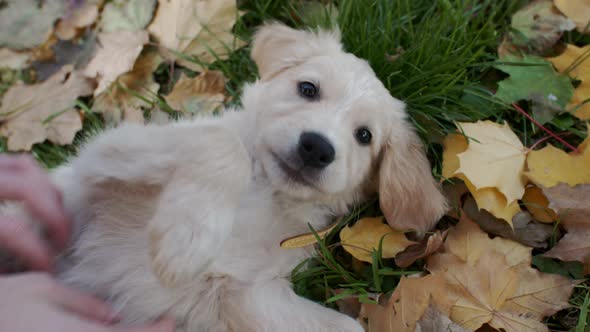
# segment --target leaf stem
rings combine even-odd
[[[574,153],[578,154],[580,153],[578,149],[570,144],[554,133],[545,127],[533,118],[523,109],[515,103],[512,103],[512,105],[515,109],[526,117],[537,126],[544,131],[564,145],[573,151]]]

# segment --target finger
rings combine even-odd
[[[165,319],[151,325],[147,326],[138,327],[122,328],[117,328],[113,330],[108,332],[175,332],[175,324],[173,320]]]
[[[0,217],[0,247],[9,251],[24,261],[30,268],[38,270],[50,271],[53,265],[53,255],[51,249],[46,246],[34,233],[27,223],[8,217]]]
[[[34,174],[35,171],[28,171],[27,174],[20,175],[21,173],[16,172],[0,174],[0,199],[20,200],[24,201],[27,207],[47,228],[52,242],[60,249],[64,247],[67,243],[70,223],[64,211],[59,198],[58,192],[42,174]]]
[[[115,311],[106,303],[94,297],[66,287],[57,283],[52,288],[50,295],[50,300],[59,305],[68,311],[77,314],[90,320],[109,323],[116,322],[119,318]]]

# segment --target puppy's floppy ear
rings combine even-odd
[[[423,144],[409,124],[404,124],[402,132],[396,132],[396,137],[389,139],[384,150],[379,171],[379,195],[380,207],[388,222],[393,228],[401,230],[415,230],[420,237],[427,231],[431,229],[445,212],[447,206],[446,201],[432,175],[430,165],[424,151]]]
[[[251,53],[251,57],[256,63],[258,67],[261,80],[266,80],[283,70],[301,63],[313,56],[326,55],[342,51],[342,47],[340,41],[340,34],[338,30],[330,31],[320,30],[316,32],[300,30],[296,30],[279,23],[271,23],[261,26],[254,36]]]

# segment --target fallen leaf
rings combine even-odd
[[[14,69],[18,70],[24,68],[30,59],[32,55],[28,52],[18,52],[11,50],[7,48],[0,48],[0,68],[7,68]]]
[[[567,16],[574,21],[579,32],[589,33],[590,15],[590,0],[554,0],[555,6],[563,13]]]
[[[506,198],[497,188],[491,187],[486,187],[479,189],[474,186],[469,180],[466,175],[458,171],[460,161],[458,155],[466,151],[468,147],[467,139],[463,135],[455,134],[449,134],[443,141],[444,148],[443,157],[443,168],[442,173],[445,178],[455,177],[461,179],[465,184],[475,199],[480,208],[490,212],[496,217],[504,220],[510,224],[512,219],[520,210],[518,203],[516,200],[509,203]],[[481,165],[482,170],[487,166]]]
[[[415,332],[470,332],[459,325],[455,323],[446,315],[441,312],[435,307],[431,305],[427,309],[423,315],[417,323]]]
[[[502,125],[489,121],[479,121],[475,123],[458,123],[460,128],[470,140],[468,149],[458,155],[460,166],[456,173],[462,173],[478,189],[490,187],[497,189],[506,197],[508,204],[523,197],[525,180],[522,174],[525,164],[525,157],[526,149],[507,124]]]
[[[585,102],[590,100],[590,62],[588,54],[590,54],[590,45],[583,47],[578,47],[572,44],[568,44],[565,51],[557,57],[551,58],[547,58],[557,69],[561,73],[566,73],[577,80],[581,81],[575,89],[572,97],[568,101],[567,109],[577,117],[583,120],[590,120],[590,102]]]
[[[201,113],[205,114],[210,113],[220,108],[223,104],[225,97],[225,79],[220,71],[206,71],[192,78],[183,74],[172,90],[165,98],[166,102],[175,110],[193,114],[197,113]]]
[[[230,32],[240,14],[237,9],[235,0],[205,0],[201,1],[185,0],[159,0],[159,7],[155,17],[148,29],[158,40],[161,46],[169,51],[164,53],[168,59],[178,60],[179,64],[195,71],[201,71],[205,68],[199,63],[209,63],[218,59],[226,59],[232,51],[244,45]],[[184,57],[193,57],[196,61],[188,61]],[[178,53],[182,53],[184,58],[177,58]]]
[[[62,40],[69,40],[75,37],[80,29],[93,24],[99,16],[99,7],[103,0],[86,0],[84,1],[70,1],[66,10],[66,14],[60,19],[55,28],[55,33],[58,38]]]
[[[548,239],[553,235],[553,226],[541,223],[535,222],[529,213],[522,211],[516,214],[512,219],[512,227],[503,220],[496,218],[486,211],[479,210],[473,198],[466,198],[463,208],[464,213],[473,221],[479,225],[487,234],[495,235],[518,242],[530,247],[539,248],[546,248]]]
[[[149,40],[147,31],[120,31],[122,32],[104,33],[98,35],[98,49],[94,57],[85,69],[84,74],[89,77],[98,79],[99,83],[97,88],[94,92],[95,97],[101,93],[122,74],[126,73],[132,69],[137,58],[142,51],[143,47]]]
[[[450,178],[455,177],[456,173],[460,166],[459,159],[457,155],[467,150],[468,146],[468,142],[464,135],[453,133],[449,133],[443,140],[443,145],[444,149],[443,154],[442,176],[445,178]]]
[[[572,186],[583,183],[590,183],[590,153],[590,149],[585,149],[579,154],[569,154],[549,144],[542,149],[530,152],[527,157],[527,163],[528,171],[524,173],[533,183],[547,187],[551,187],[563,182]]]
[[[561,14],[553,4],[552,0],[538,0],[532,2],[518,11],[512,16],[511,23],[511,30],[502,44],[499,49],[499,56],[502,58],[510,54],[539,54],[555,44],[561,37],[563,32],[573,30],[576,26],[574,22]]]
[[[366,262],[372,263],[372,254],[374,250],[378,250],[382,238],[382,258],[393,258],[398,253],[402,251],[414,242],[407,239],[403,232],[396,231],[383,222],[383,217],[377,217],[375,218],[363,218],[356,222],[352,227],[346,226],[340,232],[340,237],[341,243],[344,249],[357,259]]]
[[[338,308],[338,311],[346,315],[356,319],[359,316],[361,308],[361,303],[357,296],[347,296],[342,298],[335,301]],[[334,295],[340,295],[344,290],[342,289],[334,289]]]
[[[59,71],[65,64],[73,64],[75,69],[80,69],[85,67],[91,59],[96,45],[96,36],[94,33],[90,33],[80,40],[72,41],[58,41],[50,47],[52,54],[51,59],[44,59],[41,61],[35,61],[31,64],[31,68],[35,71],[37,81],[43,81]]]
[[[572,84],[567,76],[556,72],[547,60],[534,56],[525,56],[521,59],[513,56],[507,56],[501,60],[505,63],[494,67],[510,75],[510,77],[499,82],[497,91],[495,95],[497,98],[508,104],[521,100],[529,100],[534,98],[550,105],[555,105],[563,109],[571,99],[574,91]]]
[[[361,305],[360,319],[367,319],[368,323],[368,330],[372,332],[414,332],[416,328],[416,323],[424,314],[431,303],[434,303],[439,310],[448,311],[452,304],[447,297],[446,291],[444,285],[444,279],[438,276],[429,275],[421,278],[412,278],[402,277],[394,292],[385,305],[365,303]]]
[[[493,251],[503,255],[510,266],[513,266],[521,264],[530,265],[531,261],[531,253],[532,249],[514,241],[498,237],[491,240],[488,234],[482,231],[480,227],[465,214],[463,214],[459,223],[450,230],[444,245],[444,251],[451,254],[472,265],[488,252]]]
[[[571,187],[564,183],[561,183],[553,187],[544,189],[544,192],[550,202],[550,206],[558,215],[561,222],[567,231],[564,237],[552,249],[545,253],[545,256],[556,258],[566,261],[578,261],[584,263],[584,274],[590,273],[590,204],[590,184],[583,184]]]
[[[548,207],[549,201],[541,189],[533,185],[529,185],[525,190],[522,200],[523,204],[536,220],[542,222],[547,223],[551,223],[556,221],[556,216],[555,212]]]
[[[543,191],[549,201],[549,207],[558,214],[560,222],[565,225],[576,225],[587,224],[590,228],[590,185],[589,183],[572,186],[562,183],[549,188],[543,188]]]
[[[543,256],[541,255],[534,256],[532,261],[534,266],[539,270],[544,273],[548,273],[561,275],[569,278],[576,279],[584,279],[584,265],[580,262],[576,261],[572,261],[566,262],[561,260]]]
[[[151,22],[156,2],[156,0],[115,0],[106,4],[101,17],[100,24],[101,32],[130,31],[135,31],[143,29]]]
[[[420,243],[410,245],[403,251],[399,253],[395,256],[395,262],[397,266],[402,267],[407,267],[414,263],[417,260],[429,256],[437,251],[442,245],[447,234],[447,231],[441,233],[440,231],[436,231],[436,232],[428,237],[421,240]]]
[[[449,209],[446,214],[452,218],[459,219],[463,203],[463,199],[466,194],[469,193],[469,189],[467,187],[464,182],[457,181],[453,183],[444,183],[442,190],[445,197],[448,203]]]
[[[130,122],[144,123],[142,107],[149,108],[153,106],[140,97],[141,95],[150,100],[158,91],[160,85],[154,81],[153,73],[163,59],[155,52],[146,52],[139,57],[131,71],[122,75],[106,90],[95,98],[93,106],[93,110],[97,112],[102,113],[106,121],[112,123],[117,123],[123,120]]]
[[[575,283],[561,276],[549,274],[545,274],[533,269],[527,264],[510,265],[504,255],[494,250],[487,250],[478,259],[470,264],[451,254],[447,253],[433,255],[429,258],[427,267],[434,275],[445,278],[447,291],[455,303],[451,308],[450,316],[452,320],[468,330],[475,330],[487,323],[494,328],[503,329],[507,332],[529,332],[549,331],[548,327],[541,322],[543,318],[569,306],[568,299],[573,289]]]
[[[31,85],[22,84],[14,86],[8,90],[3,99],[3,103],[0,109],[0,134],[8,138],[7,146],[10,151],[30,150],[33,144],[41,142],[47,139],[57,144],[67,144],[71,143],[76,132],[82,128],[80,116],[73,108],[78,97],[92,94],[93,88],[91,82],[77,72],[72,70],[72,66],[66,66],[59,72],[41,84]]]
[[[5,7],[0,10],[0,47],[4,46],[14,49],[24,49],[36,47],[44,43],[52,32],[54,23],[65,11],[65,1],[61,0],[47,0],[40,2],[37,0],[19,0],[7,2]]]

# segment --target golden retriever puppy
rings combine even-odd
[[[176,318],[179,331],[298,331],[325,331],[362,332],[361,326],[351,318],[296,295],[288,280],[291,270],[313,252],[308,248],[286,250],[279,247],[281,239],[308,232],[308,223],[317,229],[327,226],[334,216],[346,213],[352,205],[378,193],[382,209],[390,223],[398,229],[412,229],[422,234],[430,228],[445,211],[445,202],[434,181],[420,141],[407,121],[403,102],[392,98],[366,62],[343,51],[337,33],[299,31],[277,24],[269,24],[259,30],[253,41],[252,56],[259,68],[260,79],[245,88],[241,110],[226,110],[223,116],[159,126],[126,125],[106,132],[85,146],[78,157],[54,173],[54,180],[64,193],[66,207],[76,222],[75,236],[70,250],[60,262],[60,278],[68,284],[105,298],[119,310],[126,324],[148,321],[166,315]]]

